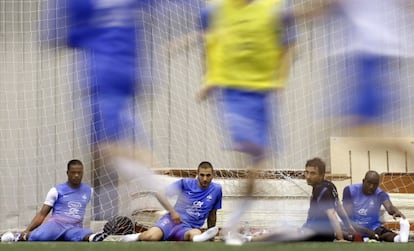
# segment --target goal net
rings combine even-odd
[[[86,170],[83,181],[93,186],[95,194],[88,215],[88,221],[105,221],[116,215],[153,216],[162,208],[152,195],[139,189],[139,184],[123,182],[91,146],[93,135],[92,115],[86,83],[90,80],[84,66],[78,63],[85,55],[80,51],[73,50],[58,42],[64,38],[65,26],[58,22],[66,17],[61,15],[63,6],[50,5],[47,0],[1,0],[0,5],[0,225],[0,230],[24,228],[43,204],[47,192],[54,185],[66,181],[66,163],[75,158],[83,161]],[[214,98],[198,105],[194,95],[202,84],[204,67],[203,44],[190,35],[199,30],[200,12],[206,0],[139,0],[141,6],[136,14],[138,46],[141,63],[139,96],[131,101],[129,118],[134,122],[136,128],[129,137],[132,143],[143,142],[159,162],[159,168],[154,171],[165,185],[181,177],[192,177],[199,162],[209,160],[217,171],[215,181],[223,184],[224,200],[218,223],[222,223],[240,198],[249,158],[241,154],[222,150],[225,144]],[[320,157],[330,164],[329,140],[331,136],[350,136],[350,130],[342,126],[342,121],[325,117],[340,104],[338,97],[350,89],[335,80],[345,73],[339,66],[342,59],[329,53],[340,32],[334,24],[320,17],[296,21],[297,37],[296,54],[286,92],[274,94],[272,108],[272,135],[268,161],[259,181],[254,206],[245,217],[252,227],[270,227],[276,225],[301,225],[306,219],[310,190],[302,175],[306,159]],[[386,117],[392,133],[397,136],[403,132],[413,135],[412,94],[403,102],[398,101],[392,117]],[[399,86],[393,90],[403,93],[414,93],[412,82],[414,61],[409,57],[399,59]],[[320,1],[292,0],[290,5],[301,10]],[[411,21],[405,28],[407,32],[413,30]],[[154,218],[138,220],[152,223]],[[377,136],[384,136],[384,131],[377,131]],[[121,0],[106,0],[105,4]],[[396,17],[401,13],[392,13]]]

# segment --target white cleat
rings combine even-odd
[[[120,242],[134,242],[139,240],[139,237],[140,233],[135,233],[137,234],[128,234],[121,237]]]
[[[215,236],[216,236],[219,230],[217,226],[210,228],[203,233],[199,235],[194,236],[193,238],[193,242],[202,242],[207,241],[211,239]]]

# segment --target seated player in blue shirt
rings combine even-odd
[[[377,172],[371,170],[366,173],[362,183],[354,184],[345,187],[343,193],[343,204],[347,212],[350,217],[354,227],[363,237],[367,237],[381,241],[394,242],[407,242],[409,233],[409,223],[405,220],[405,216],[393,205],[388,194],[379,188],[378,189],[380,176]],[[400,233],[398,234],[384,227],[380,220],[380,211],[382,205],[385,209],[394,219],[397,217],[401,217],[400,226]]]
[[[222,200],[222,186],[212,181],[214,174],[213,166],[208,162],[204,161],[199,164],[196,178],[185,178],[178,180],[170,185],[166,190],[166,195],[169,196],[179,195],[174,208],[181,218],[181,222],[177,224],[172,218],[172,216],[169,212],[156,222],[155,225],[148,230],[141,233],[126,235],[120,240],[125,242],[138,241],[190,241],[199,242],[208,240],[212,238],[217,234],[218,230],[216,226],[216,211],[221,208]],[[202,233],[200,229],[206,220],[208,229],[206,232]]]
[[[47,195],[44,203],[41,209],[32,220],[31,222],[18,238],[19,241],[103,241],[109,234],[102,232],[94,234],[91,229],[83,228],[83,222],[86,208],[91,199],[93,191],[90,186],[82,182],[83,172],[83,165],[81,161],[75,159],[68,162],[67,167],[67,174],[68,178],[67,182],[55,186],[50,189]],[[45,221],[46,217],[52,211],[51,217]]]

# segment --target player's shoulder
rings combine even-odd
[[[193,187],[198,187],[198,180],[195,178],[181,178],[173,183],[172,186],[175,188],[184,189],[182,190],[190,189],[190,190],[195,188]]]
[[[215,189],[220,190],[221,192],[222,188],[222,185],[216,182],[211,182],[210,185],[211,186]]]
[[[388,195],[388,193],[380,188],[381,187],[377,187],[377,188],[375,192],[377,195],[381,195],[379,194],[383,195],[386,194],[384,195]]]
[[[198,181],[196,180],[198,179],[192,178],[182,178],[176,182],[180,182],[184,184],[190,184]]]
[[[208,194],[209,192],[210,196],[215,196],[213,197],[217,200],[221,200],[223,195],[222,188],[221,184],[215,182],[211,182],[208,189]]]
[[[324,180],[318,184],[314,187],[314,194],[318,194],[323,193],[327,190],[330,191],[335,191],[337,190],[335,184],[328,180]]]
[[[349,187],[350,190],[361,190],[362,193],[362,183],[354,183],[356,184],[351,184],[346,187]]]
[[[61,189],[67,187],[68,187],[68,186],[67,182],[63,182],[63,183],[56,184],[53,188],[57,189]]]
[[[321,187],[323,187],[336,188],[335,184],[332,182],[328,180],[323,180],[320,184]]]
[[[82,182],[81,181],[81,185],[84,189],[88,189],[91,190],[92,188],[89,184]]]
[[[92,187],[87,183],[81,182],[81,186],[88,187]]]

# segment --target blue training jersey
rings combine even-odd
[[[55,186],[58,194],[56,199],[54,205],[52,205],[53,209],[51,220],[66,224],[73,224],[78,226],[82,226],[86,208],[91,199],[92,190],[90,186],[86,184],[82,183],[79,188],[72,188],[66,182]]]
[[[140,48],[136,38],[141,32],[138,20],[138,10],[144,5],[138,0],[67,0],[68,34],[67,42],[68,46],[81,49],[86,52],[86,56],[88,71],[87,82],[89,86],[89,95],[91,99],[91,112],[93,116],[93,142],[116,141],[128,137],[135,128],[135,122],[131,117],[132,112],[130,108],[141,78]]]
[[[354,184],[344,188],[343,199],[344,205],[352,203],[352,213],[350,217],[352,221],[363,227],[373,230],[381,226],[380,215],[380,209],[385,200],[389,200],[389,195],[383,191],[379,188],[371,195],[365,195],[362,191],[362,183],[358,184]]]
[[[88,48],[110,51],[116,49],[117,46],[133,46],[135,49],[135,17],[138,5],[138,0],[102,0],[98,1],[94,0],[69,0],[67,3],[68,17],[68,44],[73,47]],[[111,40],[113,43],[106,43]]]
[[[169,196],[178,195],[177,201],[174,207],[176,211],[180,214],[182,221],[188,223],[193,228],[201,228],[210,213],[210,211],[220,209],[222,205],[222,190],[221,185],[211,182],[208,188],[201,188],[198,183],[197,179],[186,178],[176,181],[167,188],[167,195]]]

